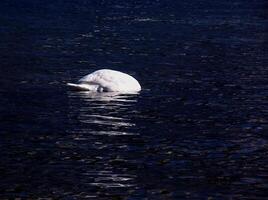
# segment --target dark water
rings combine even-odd
[[[266,0],[226,0],[218,1],[210,0],[174,1],[168,0],[122,1],[51,0],[41,1],[28,1],[2,0],[0,4],[0,156],[0,199],[14,198],[33,199],[41,198],[62,199],[210,199],[267,199],[268,181],[268,39],[268,4]],[[139,95],[89,94],[69,91],[65,86],[65,82],[72,82],[93,71],[102,68],[109,68],[129,73],[139,80],[143,88]]]

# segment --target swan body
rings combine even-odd
[[[69,83],[67,83],[68,86],[74,89],[87,91],[98,92],[137,92],[141,90],[141,87],[139,83],[136,79],[129,75],[118,71],[106,69],[101,69],[103,70],[98,70],[81,78],[78,82],[77,84]]]

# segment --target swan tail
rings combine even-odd
[[[88,86],[89,85],[83,84],[79,84],[67,83],[67,87],[68,86],[71,88],[75,90],[85,91],[89,91],[90,90]]]

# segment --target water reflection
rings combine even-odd
[[[77,96],[87,102],[91,102],[100,101],[104,103],[105,102],[115,101],[116,102],[137,102],[136,97],[136,95],[139,93],[129,93],[111,92],[106,92],[102,93],[96,92],[87,92],[83,91],[79,92],[74,92],[70,91],[68,95],[70,97],[75,97]]]
[[[135,122],[132,122],[130,113],[135,113],[134,105],[137,101],[136,94],[132,94],[108,93],[101,93],[79,92],[69,92],[68,94],[70,101],[70,116],[76,115],[78,120],[81,124],[79,130],[75,130],[75,132],[86,133],[96,135],[133,135],[133,133],[126,128],[135,126]],[[100,130],[96,130],[97,126]]]
[[[95,175],[94,182],[89,184],[93,186],[98,186],[103,188],[107,188],[126,187],[130,187],[134,186],[134,185],[130,183],[130,182],[137,177],[135,175],[123,174],[118,174],[114,173],[111,171],[100,171]]]
[[[136,175],[128,172],[126,168],[130,161],[122,156],[128,150],[129,146],[127,142],[121,141],[120,137],[135,137],[139,135],[134,130],[135,124],[133,121],[133,113],[136,113],[135,106],[137,102],[137,94],[103,93],[78,92],[68,91],[69,103],[69,115],[70,123],[74,124],[68,132],[69,134],[68,138],[65,138],[58,142],[58,146],[61,148],[69,148],[73,151],[78,151],[76,152],[82,156],[80,162],[89,167],[82,173],[84,177],[82,181],[92,188],[100,189],[119,188],[133,188],[135,185]]]

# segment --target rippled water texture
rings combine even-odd
[[[266,0],[226,0],[158,1],[154,0],[136,1],[107,1],[59,0],[35,1],[1,0],[0,5],[0,149],[0,199],[14,198],[31,199],[43,198],[60,199],[187,199],[267,199],[268,181],[268,92],[267,88],[268,72],[268,49],[267,42],[268,6]],[[114,93],[96,94],[69,91],[65,84],[74,81],[91,72],[103,68],[109,68],[127,73],[139,80],[143,89],[140,94],[122,94]]]

